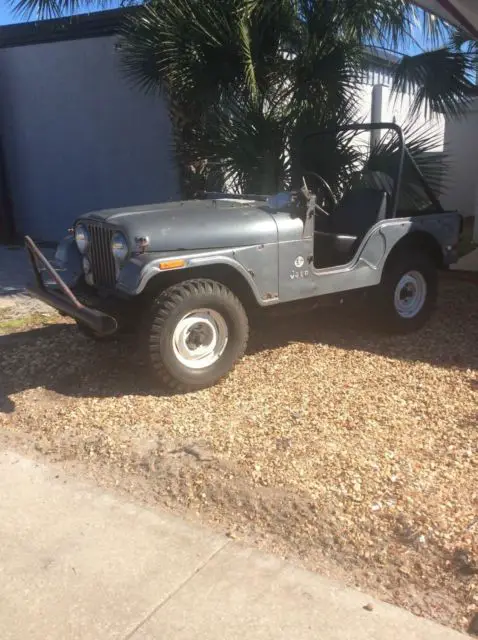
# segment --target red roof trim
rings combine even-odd
[[[478,30],[462,13],[450,0],[437,0],[438,4],[439,4],[456,20],[476,39],[478,39]]]

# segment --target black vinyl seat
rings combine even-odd
[[[323,267],[345,264],[350,261],[363,238],[370,228],[377,222],[386,218],[387,212],[387,195],[385,191],[362,187],[353,189],[346,193],[331,216],[324,219],[317,218],[318,222],[314,236],[314,253],[316,266]]]

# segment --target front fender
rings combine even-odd
[[[154,278],[164,276],[171,273],[171,270],[165,271],[160,268],[161,262],[173,260],[185,260],[185,266],[174,270],[179,273],[183,270],[185,279],[196,277],[190,273],[197,270],[199,277],[201,269],[222,266],[234,269],[236,273],[240,275],[248,285],[259,306],[266,306],[270,301],[263,296],[252,274],[239,262],[235,258],[232,252],[218,254],[213,252],[188,254],[170,253],[150,253],[136,256],[129,260],[121,270],[117,284],[117,288],[120,292],[129,296],[135,296],[143,292],[150,281]]]

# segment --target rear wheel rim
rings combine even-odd
[[[394,306],[397,313],[402,319],[412,319],[416,317],[424,307],[427,296],[427,284],[423,275],[418,271],[413,270],[404,274],[400,279],[396,286],[394,294]]]
[[[201,308],[189,312],[180,318],[174,330],[172,338],[172,345],[175,356],[180,363],[189,369],[196,370],[204,369],[218,362],[226,348],[229,336],[228,327],[225,319],[220,313],[213,309]]]

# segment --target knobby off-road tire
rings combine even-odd
[[[391,257],[390,263],[386,265],[381,284],[378,286],[376,299],[378,312],[379,328],[385,332],[403,334],[417,331],[427,323],[434,310],[436,304],[438,287],[438,277],[437,268],[432,256],[425,252],[413,249],[404,250]]]
[[[163,292],[154,300],[144,319],[141,338],[150,364],[161,384],[171,390],[177,392],[192,391],[211,386],[228,374],[246,350],[249,332],[248,318],[241,302],[226,286],[212,280],[204,279],[187,281],[174,285]]]

